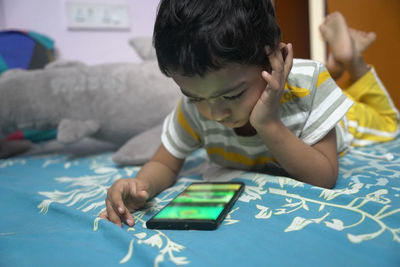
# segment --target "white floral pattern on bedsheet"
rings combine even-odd
[[[373,154],[393,153],[394,161],[384,161],[349,153],[340,159],[340,170],[339,179],[335,189],[331,190],[315,187],[287,178],[248,172],[238,173],[235,179],[246,183],[246,188],[219,229],[215,231],[163,231],[146,229],[145,221],[166,204],[190,183],[204,178],[199,171],[208,165],[204,151],[198,151],[187,160],[178,182],[172,187],[159,194],[145,209],[133,213],[137,224],[132,227],[125,226],[122,230],[125,243],[111,244],[112,250],[119,255],[114,264],[145,262],[147,266],[185,265],[192,266],[203,266],[207,264],[212,266],[231,265],[290,264],[299,263],[294,259],[301,257],[303,264],[308,266],[320,262],[325,266],[336,266],[344,263],[355,266],[368,265],[396,266],[400,261],[400,178],[400,138],[393,142],[360,149],[361,151]],[[37,187],[37,207],[44,220],[53,220],[60,207],[74,210],[92,220],[91,226],[86,225],[81,231],[93,231],[95,238],[105,234],[112,229],[119,228],[95,216],[103,209],[107,189],[115,180],[125,177],[134,177],[140,167],[117,167],[111,161],[111,154],[107,153],[85,158],[70,158],[66,155],[26,157],[0,161],[0,169],[6,173],[16,167],[27,167],[33,170],[52,170],[42,189]],[[332,257],[332,250],[338,252]],[[291,257],[287,257],[289,249]]]

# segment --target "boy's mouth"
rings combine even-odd
[[[222,124],[223,124],[223,125],[228,127],[233,128],[237,127],[237,125],[239,122],[239,121],[223,120],[219,121],[218,122]]]

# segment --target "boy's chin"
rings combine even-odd
[[[243,127],[246,123],[244,123],[240,121],[236,121],[232,122],[232,121],[227,122],[223,121],[218,122],[226,127],[233,129],[239,128]]]

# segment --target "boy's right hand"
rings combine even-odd
[[[285,85],[293,64],[293,49],[292,44],[286,44],[281,42],[275,51],[271,51],[268,46],[265,47],[265,51],[269,59],[272,68],[269,71],[265,70],[261,73],[262,77],[266,82],[266,88],[261,94],[250,115],[250,124],[258,131],[264,129],[268,124],[276,122],[280,120],[278,114],[281,99],[285,89]]]
[[[143,207],[149,198],[149,184],[139,179],[134,179],[131,178],[127,179],[120,179],[115,182],[108,190],[106,200],[106,210],[102,211],[98,216],[102,218],[110,221],[122,227],[123,222],[130,226],[134,226],[134,220],[131,214],[133,211]]]

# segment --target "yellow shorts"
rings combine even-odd
[[[384,86],[377,75],[373,67],[371,67],[370,71],[354,83],[349,87],[343,91],[350,99],[354,101],[354,104],[346,114],[345,125],[348,133],[351,137],[351,146],[363,146],[380,142],[384,142],[394,140],[399,133],[399,113]]]

